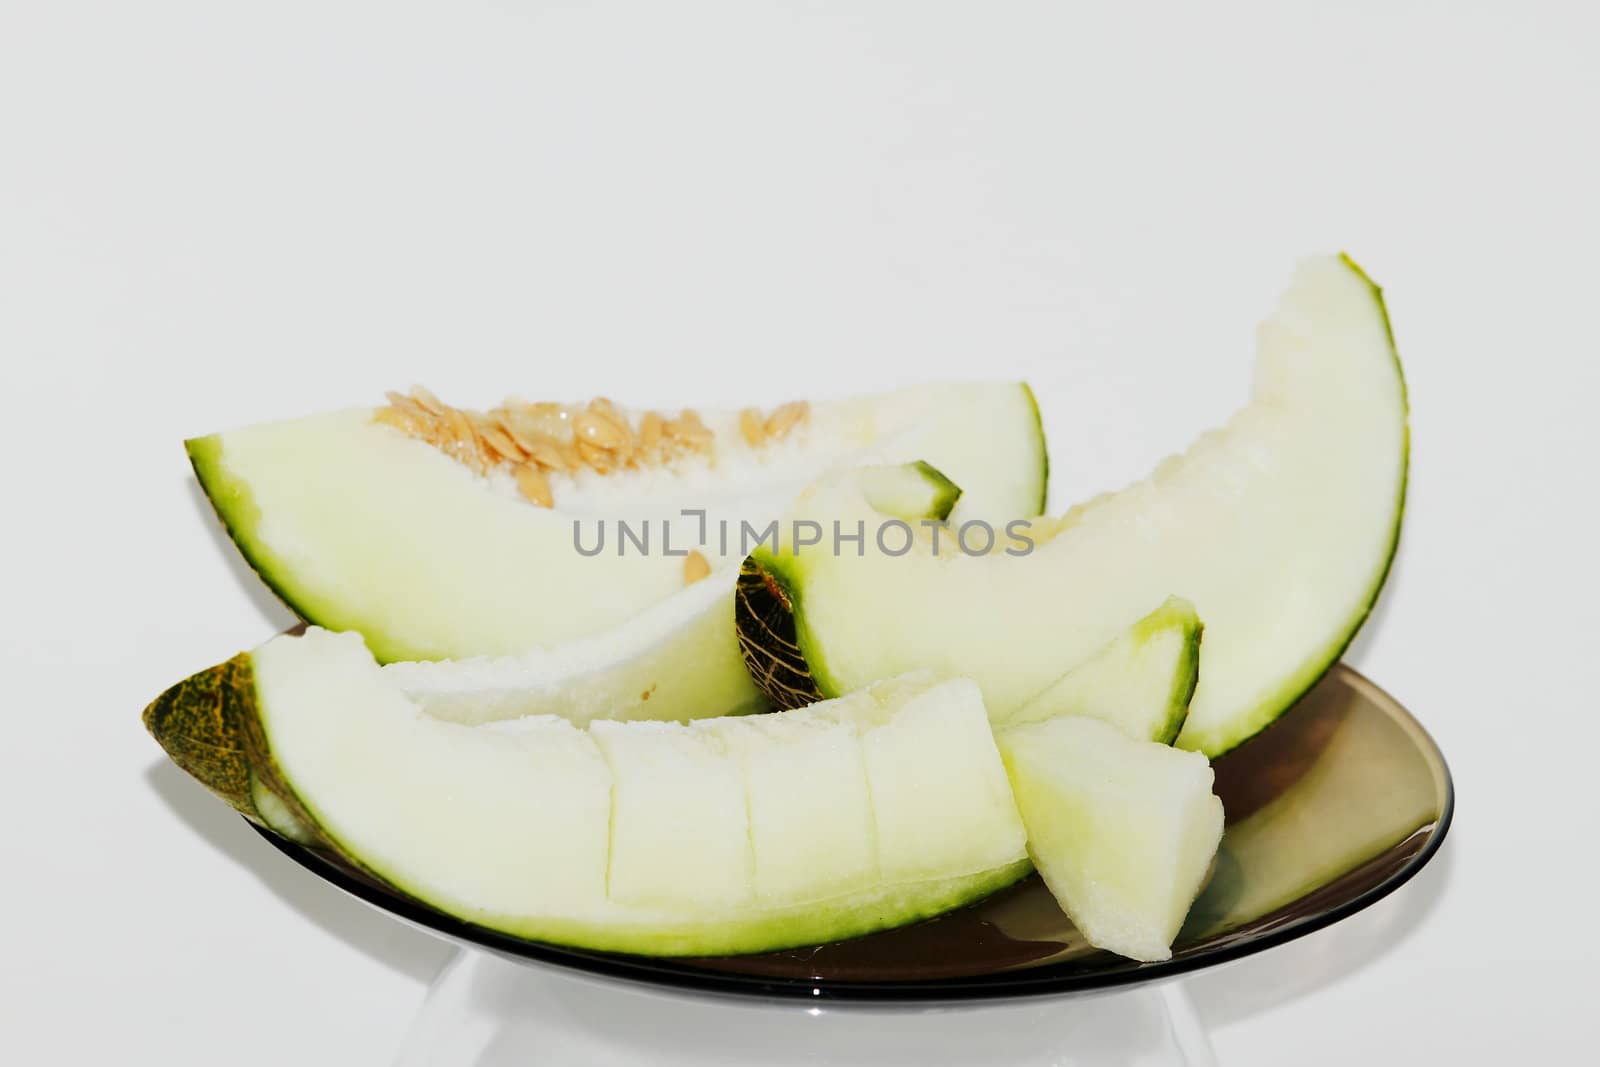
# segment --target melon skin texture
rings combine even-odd
[[[353,409],[198,438],[185,443],[198,479],[233,541],[260,576],[303,620],[330,628],[362,632],[378,658],[391,661],[504,656],[602,633],[683,589],[683,551],[696,548],[715,563],[727,553],[740,556],[740,522],[760,528],[782,514],[795,492],[825,471],[871,462],[931,461],[966,491],[956,514],[1008,519],[1039,514],[1046,494],[1047,462],[1035,398],[1024,383],[929,384],[888,394],[814,404],[809,421],[782,441],[754,449],[741,441],[736,413],[704,415],[717,439],[715,460],[683,457],[661,468],[550,476],[554,508],[529,505],[506,473],[480,475],[430,445],[374,420],[373,409]],[[618,554],[618,519],[638,530],[647,520],[654,525],[651,552]],[[600,555],[583,555],[575,541],[592,548],[601,519],[611,533]],[[706,539],[699,540],[700,519],[681,515],[683,508],[705,511]],[[672,555],[665,554],[663,527],[670,521]],[[730,522],[732,534],[724,547],[718,520]]]
[[[991,714],[1001,722],[1171,594],[1188,599],[1205,622],[1205,660],[1177,745],[1214,756],[1233,748],[1273,722],[1335,663],[1373,607],[1397,547],[1406,489],[1409,445],[1406,391],[1380,291],[1351,260],[1340,256],[1302,262],[1277,310],[1260,328],[1253,397],[1229,423],[1163,463],[1146,480],[1032,524],[1032,552],[973,556],[918,550],[893,558],[757,549],[745,563],[739,586],[740,642],[756,682],[780,707],[846,692],[866,681],[925,666],[978,681]],[[821,522],[847,503],[835,492],[798,497],[795,513]]]
[[[1064,716],[1035,723],[999,729],[997,739],[1028,834],[1028,850],[1043,880],[1084,937],[1095,946],[1140,961],[1165,960],[1202,885],[1222,838],[1224,815],[1221,802],[1212,792],[1213,772],[1203,755],[1129,737],[1102,719]]]
[[[278,639],[174,686],[147,709],[144,722],[175,762],[250,818],[297,840],[331,851],[394,888],[455,917],[516,936],[594,949],[661,955],[743,954],[836,940],[913,922],[978,899],[1028,874],[1024,833],[976,685],[961,680],[904,679],[779,717],[758,716],[679,723],[598,721],[585,728],[551,715],[471,726],[428,716],[391,681],[356,636],[315,629]],[[791,786],[807,781],[832,785],[806,794]]]

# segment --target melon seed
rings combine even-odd
[[[605,416],[592,411],[579,414],[573,421],[573,427],[580,443],[587,444],[603,449],[612,450],[619,448],[627,443],[627,432]]]
[[[767,436],[773,438],[782,438],[809,415],[809,405],[804,401],[794,401],[779,406],[766,421],[764,429]]]
[[[746,408],[740,412],[739,424],[741,433],[747,443],[753,448],[761,446],[765,440],[765,431],[763,421],[759,411],[754,408]]]
[[[695,583],[711,574],[710,564],[699,551],[690,551],[684,560],[683,569],[683,577],[686,585]]]
[[[539,468],[531,464],[523,464],[515,467],[515,479],[521,495],[530,502],[538,506],[548,508],[553,507],[553,495],[547,478]]]

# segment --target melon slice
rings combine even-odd
[[[515,655],[454,660],[393,662],[381,668],[388,680],[430,715],[468,725],[539,715],[557,715],[582,726],[596,719],[675,720],[738,714],[768,709],[768,702],[753,683],[740,657],[732,604],[734,571],[726,567],[619,625],[602,633]]]
[[[1091,717],[1066,716],[998,730],[997,739],[1028,835],[1028,851],[1047,886],[1085,938],[1095,946],[1144,962],[1169,959],[1170,947],[1200,889],[1220,843],[1223,827],[1222,803],[1212,792],[1213,772],[1203,755],[1130,738],[1112,725]]]
[[[1189,599],[1206,623],[1204,665],[1177,744],[1213,755],[1229,750],[1274,721],[1336,661],[1376,601],[1396,547],[1405,495],[1408,443],[1406,393],[1380,292],[1346,257],[1302,263],[1275,314],[1261,327],[1254,398],[1231,422],[1160,466],[1147,480],[997,540],[993,550],[977,556],[950,549],[964,522],[957,513],[943,529],[943,552],[924,536],[902,557],[869,550],[862,556],[758,547],[741,582],[740,635],[755,678],[782,707],[847,692],[867,681],[925,666],[978,681],[992,715],[1007,717],[1171,594]],[[796,515],[819,523],[853,507],[848,493],[822,490],[799,497]]]
[[[667,955],[755,952],[846,938],[918,920],[982,897],[1028,873],[1024,833],[976,685],[909,678],[800,711],[692,724],[600,721],[586,728],[552,715],[468,727],[424,714],[377,664],[358,636],[314,629],[278,639],[177,685],[146,709],[145,723],[177,763],[252,819],[338,854],[361,869],[443,912],[517,936],[596,949]]]
[[[728,565],[607,632],[512,656],[388,663],[383,669],[389,679],[432,716],[469,724],[545,714],[558,715],[581,725],[596,719],[682,720],[740,714],[769,708],[744,666],[736,633],[733,588],[738,569]],[[918,462],[898,465],[868,465],[835,476],[837,484],[858,486],[867,503],[864,513],[880,521],[886,511],[905,520],[945,519],[962,492],[929,464]]]
[[[1022,383],[929,385],[878,396],[744,412],[663,415],[594,401],[586,407],[512,403],[484,413],[449,408],[422,391],[378,409],[358,409],[242,429],[187,442],[197,476],[232,538],[263,579],[305,620],[334,629],[359,631],[382,660],[424,660],[508,655],[604,632],[667,598],[725,558],[744,557],[743,522],[758,533],[781,514],[796,491],[826,471],[868,462],[931,461],[966,490],[956,514],[1007,519],[1038,514],[1044,503],[1047,458],[1032,393]]]
[[[1133,739],[1169,744],[1176,740],[1184,724],[1199,675],[1202,624],[1191,604],[1174,596],[1078,667],[1070,671],[999,723],[1008,727],[1070,715],[1088,716],[1106,721]]]

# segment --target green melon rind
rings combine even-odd
[[[793,648],[785,649],[762,648],[765,655],[789,661],[789,670],[810,680],[810,688],[797,684],[789,691],[801,697],[800,702],[780,702],[754,670],[754,660],[747,650],[744,662],[750,667],[757,686],[779,707],[786,709],[842,696],[849,690],[830,672],[827,657],[806,621],[805,598],[800,590],[805,589],[805,558],[776,552],[760,547],[744,563],[744,573],[741,577],[741,595],[749,595],[749,590],[761,588],[744,578],[757,576],[773,598],[767,606],[787,614],[793,634],[783,633]],[[738,631],[742,641],[746,633],[742,620]]]
[[[948,518],[962,495],[962,490],[939,470],[924,460],[917,460],[909,465],[928,483],[933,494],[928,510],[928,517],[943,521]]]
[[[1116,649],[1126,640],[1142,647],[1152,641],[1175,634],[1180,642],[1172,670],[1168,694],[1162,702],[1165,714],[1147,734],[1126,720],[1121,708],[1107,709],[1107,713],[1064,708],[1047,698],[1060,684],[1078,674],[1078,667],[1071,670],[1023,707],[997,724],[998,729],[1021,726],[1062,716],[1084,714],[1110,722],[1135,739],[1171,746],[1182,730],[1199,678],[1201,649],[1204,627],[1192,603],[1179,597],[1169,597],[1161,606],[1140,620],[1085,662],[1086,666]],[[1038,703],[1055,710],[1034,711]]]
[[[1042,417],[1036,395],[1028,383],[1024,382],[1020,385],[1032,413],[1035,430],[1035,440],[1038,446],[1039,491],[1033,516],[1017,516],[1020,517],[1032,517],[1045,514],[1047,510],[1050,467],[1049,457]]]
[[[871,888],[838,900],[809,902],[766,910],[753,916],[644,927],[594,924],[575,920],[528,923],[492,915],[455,913],[456,918],[515,937],[603,951],[663,957],[744,955],[836,942],[909,925],[972,904],[1027,877],[1035,870],[1030,860],[1022,859],[1007,865],[962,877]]]
[[[741,650],[747,668],[760,691],[780,710],[789,710],[843,694],[844,690],[826,676],[823,660],[806,638],[796,570],[800,554],[776,553],[762,546],[742,566],[735,604]],[[903,465],[914,470],[938,490],[922,514],[896,516],[906,521],[947,521],[963,490],[929,462],[919,460]],[[1032,404],[1032,392],[1024,384],[1029,400]]]
[[[338,604],[294,592],[293,568],[257,535],[263,516],[247,483],[230,472],[224,460],[224,443],[221,434],[186,440],[185,448],[202,489],[223,527],[251,568],[282,603],[302,621],[334,630],[360,630],[379,663],[434,659],[426,649],[414,647],[361,624],[362,620],[341,610]]]
[[[282,603],[300,619],[333,629],[341,629],[338,610],[293,592],[293,582],[279,576],[292,574],[292,568],[266,545],[257,533],[261,520],[261,512],[247,483],[230,472],[223,459],[224,446],[221,434],[185,440],[184,446],[202,490],[228,535],[251,568]],[[380,635],[368,635],[367,640],[380,661],[391,661],[409,658],[405,648],[386,644]]]
[[[280,601],[301,620],[332,630],[359,630],[380,662],[439,659],[437,650],[406,643],[342,609],[338,602],[296,591],[295,568],[267,545],[257,532],[263,516],[247,483],[230,472],[224,460],[224,435],[217,434],[187,440],[183,443],[200,485],[228,535],[252,569]],[[1026,518],[1042,514],[1048,494],[1049,459],[1036,395],[1026,381],[1015,384],[1031,416],[1032,440],[1038,484],[1035,509]],[[960,489],[931,467],[956,495],[938,518],[945,519],[960,497]]]
[[[297,793],[273,758],[268,728],[261,714],[251,655],[244,653],[172,686],[148,706],[142,718],[148,730],[178,766],[252,821],[298,842],[335,853],[349,865],[405,895],[458,919],[513,936],[597,950],[660,956],[730,955],[763,952],[848,939],[916,922],[974,902],[1027,877],[1033,867],[1027,859],[963,876],[873,887],[833,899],[798,903],[705,920],[651,915],[642,921],[594,922],[581,919],[543,919],[534,921],[459,908],[445,909],[408,889],[405,882],[361,860],[320,822],[315,805]]]
[[[823,699],[806,652],[798,643],[796,623],[798,607],[794,591],[778,567],[765,568],[749,557],[742,565],[735,592],[735,620],[742,658],[748,673],[759,691],[780,711],[799,708]]]
[[[826,657],[807,622],[803,591],[806,568],[801,556],[771,552],[762,546],[745,561],[739,590],[743,599],[760,603],[755,612],[769,616],[776,614],[787,615],[780,635],[778,624],[769,623],[764,634],[751,634],[744,658],[758,687],[780,708],[789,709],[816,701],[841,696],[848,691],[830,672]],[[783,662],[792,681],[788,691],[798,703],[780,700],[754,665],[764,657]],[[742,644],[746,642],[746,625],[742,614],[739,626]],[[761,644],[766,639],[760,651],[753,654],[749,646]]]
[[[1227,730],[1202,736],[1196,731],[1178,736],[1175,747],[1202,752],[1213,760],[1238,747],[1271,725],[1313,687],[1337,664],[1377,605],[1398,553],[1410,476],[1410,407],[1408,390],[1382,288],[1346,253],[1340,252],[1338,259],[1367,286],[1384,327],[1398,388],[1402,415],[1401,472],[1388,551],[1374,574],[1360,610],[1348,620],[1342,638],[1331,644],[1321,660],[1314,660],[1249,711],[1230,720]]]
[[[1402,412],[1401,475],[1389,548],[1373,578],[1362,609],[1348,620],[1341,638],[1250,709],[1231,718],[1225,729],[1201,736],[1196,730],[1180,733],[1174,743],[1177,747],[1198,751],[1214,759],[1243,744],[1277,720],[1338,662],[1376,606],[1398,551],[1409,479],[1410,439],[1408,392],[1383,291],[1347,253],[1340,253],[1339,260],[1367,286],[1382,320],[1399,390]],[[782,590],[782,601],[792,615],[793,645],[813,686],[814,700],[842,695],[844,689],[832,675],[821,645],[807,623],[803,593],[805,569],[804,559],[769,552],[762,548],[745,561],[747,570],[770,580],[767,587]]]
[[[325,846],[327,841],[314,831],[315,823],[270,755],[268,740],[256,710],[256,689],[251,653],[244,653],[181,681],[158,696],[142,713],[145,727],[179,767],[250,820],[294,839]]]
[[[1178,738],[1187,719],[1188,709],[1198,684],[1204,626],[1192,604],[1179,598],[1171,598],[1156,611],[1136,625],[1135,632],[1139,638],[1147,639],[1170,627],[1177,627],[1181,632],[1183,645],[1168,702],[1168,716],[1161,731],[1151,740],[1172,746]]]

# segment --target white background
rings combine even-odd
[[[9,1062],[384,1063],[444,951],[281,862],[244,824],[163,761],[137,714],[167,683],[266,638],[287,620],[221,541],[185,466],[184,436],[365,400],[418,381],[463,404],[522,395],[711,404],[857,391],[936,376],[1026,376],[1040,392],[1052,441],[1055,506],[1135,476],[1243,399],[1254,327],[1303,253],[1347,248],[1387,288],[1413,397],[1413,489],[1402,554],[1381,611],[1351,658],[1419,713],[1453,762],[1461,803],[1449,846],[1418,881],[1355,921],[1190,984],[1224,1064],[1576,1062],[1592,1036],[1595,948],[1596,522],[1600,27],[1589,4],[1136,5],[860,3],[88,3],[0,1],[0,403],[4,403],[3,846],[0,850],[0,1058]]]

